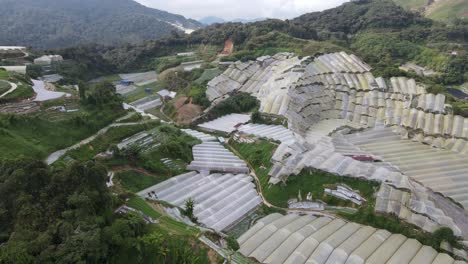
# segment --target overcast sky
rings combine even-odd
[[[245,18],[250,19],[263,17],[284,19],[297,17],[302,14],[314,11],[320,11],[337,6],[348,0],[233,0],[229,1],[225,0],[135,0],[147,6],[166,11],[182,15],[189,18],[198,19],[209,16],[214,16],[226,19]]]

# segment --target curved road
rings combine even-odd
[[[0,94],[0,98],[2,98],[7,95],[11,93],[17,89],[18,85],[14,83],[8,82],[6,82],[10,84],[11,88],[7,91],[1,95]]]

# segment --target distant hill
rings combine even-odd
[[[464,0],[394,0],[397,4],[409,10],[419,12],[432,19],[446,22],[453,18],[461,18],[468,19],[468,1]]]
[[[218,17],[210,16],[197,20],[201,23],[205,25],[211,25],[217,23],[236,22],[245,23],[249,23],[263,21],[267,19],[268,18],[263,18],[247,19],[243,19],[239,18],[230,20],[226,20],[222,18]]]
[[[191,31],[202,27],[203,25],[197,21],[163,11],[146,7],[132,0],[0,0],[1,11],[0,20],[0,39],[3,45],[16,45],[31,46],[37,48],[60,48],[95,43],[105,45],[117,45],[125,43],[136,43],[150,39],[157,39],[169,35],[174,31]]]
[[[210,17],[205,17],[201,19],[197,20],[201,23],[205,25],[209,25],[217,23],[223,23],[227,21],[222,18],[213,16],[208,16]]]

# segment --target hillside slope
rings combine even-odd
[[[144,40],[161,38],[170,34],[173,30],[197,29],[203,26],[199,22],[166,12],[146,7],[131,0],[69,0],[65,1],[59,0],[0,0],[2,10],[0,18],[0,38],[5,46],[17,44],[32,46],[38,48],[60,48],[95,43],[106,45],[116,45],[124,43],[137,43]]]
[[[427,17],[431,18],[435,20],[444,21],[448,21],[453,18],[468,18],[468,1],[464,0],[393,0],[398,4],[406,9],[415,11],[423,13]]]

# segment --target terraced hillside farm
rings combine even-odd
[[[394,214],[406,222],[419,227],[429,232],[433,232],[442,227],[449,227],[458,236],[468,239],[468,195],[468,166],[468,118],[454,115],[443,94],[430,94],[424,85],[410,78],[396,76],[389,78],[376,77],[371,73],[372,68],[355,55],[339,52],[300,60],[292,54],[281,54],[271,57],[262,57],[255,61],[234,64],[225,72],[209,83],[207,97],[216,102],[222,100],[229,93],[240,91],[251,93],[261,101],[260,113],[282,115],[288,119],[288,128],[254,124],[249,124],[238,127],[238,131],[281,143],[271,158],[273,165],[269,173],[271,184],[287,184],[289,176],[298,174],[305,169],[315,169],[347,177],[359,178],[381,182],[381,189],[377,197],[376,212]],[[273,97],[262,95],[261,90],[268,91]]]
[[[249,230],[238,239],[241,253],[257,260],[262,263],[328,263],[332,264],[343,263],[453,263],[465,263],[461,261],[456,261],[448,255],[439,253],[431,247],[421,245],[416,239],[409,239],[402,235],[391,233],[385,230],[378,230],[374,228],[353,223],[348,223],[339,219],[332,219],[324,217],[302,216],[292,214],[285,216],[278,214],[272,214],[260,220]]]

